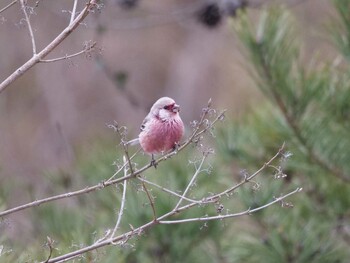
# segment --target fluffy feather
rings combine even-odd
[[[168,97],[162,97],[155,102],[151,109],[149,113],[145,118],[141,126],[141,131],[139,135],[139,142],[142,148],[146,153],[151,154],[156,154],[163,153],[175,148],[176,145],[178,144],[182,137],[184,132],[184,126],[179,114],[180,106],[176,104],[174,100]]]

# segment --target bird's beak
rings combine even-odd
[[[172,109],[173,112],[176,113],[180,111],[180,106],[176,104],[175,104]]]

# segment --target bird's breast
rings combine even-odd
[[[180,141],[183,135],[184,131],[184,126],[180,118],[176,118],[169,120],[155,119],[149,122],[145,130],[140,133],[139,137],[141,146],[145,152],[152,154],[159,153],[163,153],[170,150],[174,148],[176,144]]]

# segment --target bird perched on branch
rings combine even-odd
[[[152,155],[152,162],[154,162],[154,154],[162,154],[168,151],[176,148],[184,133],[184,125],[179,114],[180,108],[178,104],[176,104],[174,100],[168,97],[162,97],[155,102],[151,108],[150,111],[143,121],[141,127],[141,131],[138,138],[131,141],[127,144],[134,144],[139,143],[144,151],[145,152]]]

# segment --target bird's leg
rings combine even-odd
[[[173,147],[173,151],[177,153],[178,150],[180,146],[180,143],[176,142],[175,143]]]
[[[157,164],[155,158],[154,160],[154,156],[152,153],[151,157],[152,156],[151,162],[151,166],[154,166],[155,170],[157,168]]]

